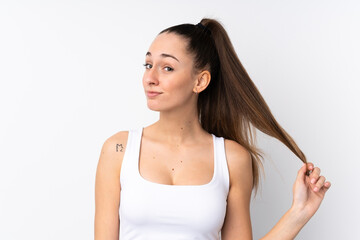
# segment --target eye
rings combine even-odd
[[[142,65],[145,66],[146,69],[149,69],[153,66],[150,64],[146,63]]]
[[[168,72],[175,70],[173,68],[169,67],[168,67],[163,68],[167,71],[170,71]]]

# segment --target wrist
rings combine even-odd
[[[261,240],[293,240],[304,226],[309,219],[304,214],[304,210],[300,207],[296,206],[292,206],[281,218],[271,230],[271,231],[264,236]]]
[[[306,209],[303,207],[298,206],[294,205],[292,205],[290,209],[289,209],[287,213],[293,221],[295,224],[303,226],[304,225],[310,220],[311,216],[308,215]]]

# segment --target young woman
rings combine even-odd
[[[293,140],[276,121],[261,95],[240,62],[225,30],[219,22],[213,19],[203,19],[197,24],[182,24],[165,29],[155,38],[146,55],[143,85],[147,100],[147,106],[152,110],[160,112],[160,119],[147,127],[118,132],[106,140],[102,148],[96,174],[95,195],[95,240],[113,240],[118,239],[125,240],[152,239],[150,240],[203,239],[242,240],[253,239],[250,217],[250,201],[253,188],[257,191],[262,155],[254,144],[253,127],[281,141],[305,163],[299,170],[293,188],[293,201],[291,207],[273,228],[261,239],[293,239],[318,209],[330,185],[320,173],[320,169],[307,161],[305,156]]]

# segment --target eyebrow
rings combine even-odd
[[[159,56],[165,57],[169,57],[174,59],[179,62],[181,62],[174,56],[169,54],[163,53]],[[150,52],[148,52],[147,51],[146,56],[152,56]]]

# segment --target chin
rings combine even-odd
[[[157,103],[159,102],[154,103],[156,102],[152,102],[148,100],[147,105],[148,108],[153,111],[159,111],[157,112],[164,111],[171,109],[171,107],[162,105],[162,104]]]
[[[153,111],[162,111],[163,109],[163,107],[162,107],[157,104],[149,103],[148,101],[147,106],[148,108]]]

